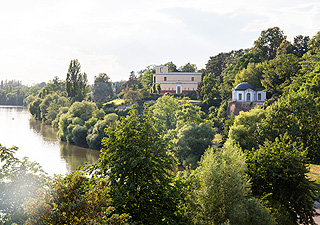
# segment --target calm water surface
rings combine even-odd
[[[26,155],[31,161],[35,161],[41,164],[41,165],[46,172],[51,175],[56,174],[65,174],[75,170],[78,166],[82,165],[86,162],[96,162],[99,156],[99,151],[79,147],[63,142],[59,142],[56,137],[56,131],[51,126],[45,125],[40,122],[33,119],[28,111],[26,107],[0,106],[0,144],[8,148],[14,146],[20,147],[17,153],[17,157],[21,158]]]

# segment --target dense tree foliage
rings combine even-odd
[[[253,224],[274,224],[274,220],[270,215],[267,209],[258,201],[249,195],[250,189],[249,178],[246,173],[247,167],[245,161],[245,157],[241,150],[235,147],[231,144],[227,143],[222,150],[215,150],[211,148],[207,150],[201,160],[200,165],[196,170],[183,179],[183,175],[180,179],[183,181],[184,192],[187,197],[187,214],[194,224],[241,224],[246,225]]]
[[[26,210],[28,214],[29,218],[26,224],[29,225],[37,224],[41,225],[52,224],[73,224],[77,225],[90,224],[108,224],[116,225],[125,224],[131,217],[127,214],[123,214],[119,215],[114,213],[114,207],[112,207],[112,202],[105,179],[97,179],[89,178],[84,174],[78,172],[74,172],[64,177],[60,176],[54,178],[47,189],[44,189],[37,198],[30,200],[26,206]]]
[[[276,57],[277,49],[286,38],[286,36],[282,30],[281,31],[279,27],[275,27],[262,31],[259,38],[254,43],[255,45],[254,50],[258,53],[261,60],[271,60],[275,58]]]
[[[104,73],[101,73],[97,76],[95,76],[93,89],[93,93],[94,101],[97,102],[101,101],[102,102],[106,102],[112,99],[113,95],[113,91],[112,84],[108,75]]]
[[[66,90],[69,98],[71,98],[72,102],[78,101],[82,101],[88,97],[89,89],[87,77],[86,73],[81,73],[81,66],[77,59],[73,60],[71,60],[68,71],[66,79]]]
[[[8,148],[4,147],[0,144],[0,223],[3,224],[23,224],[26,219],[28,218],[23,209],[24,202],[28,200],[33,197],[37,196],[37,191],[44,186],[47,178],[46,175],[41,168],[36,162],[30,162],[27,158],[19,159],[14,155],[18,149],[17,147]]]
[[[306,163],[306,152],[303,147],[304,146],[292,141],[286,136],[280,136],[280,138],[276,138],[274,142],[267,141],[248,157],[249,174],[252,179],[252,188],[253,194],[266,201],[276,219],[279,224],[287,225],[298,224],[315,224],[312,217],[316,214],[313,208],[313,204],[317,199],[316,195],[318,190],[314,183],[310,182],[305,176],[308,171]]]
[[[215,133],[211,127],[207,124],[202,123],[197,126],[193,123],[189,123],[184,126],[178,131],[176,143],[175,142],[176,153],[179,163],[185,167],[191,166],[193,169],[197,167],[198,162],[199,162],[201,157],[205,151],[211,144]]]
[[[171,174],[173,159],[167,153],[168,145],[168,141],[164,140],[162,135],[156,128],[151,109],[146,108],[140,116],[135,108],[130,112],[130,116],[121,120],[114,131],[110,129],[107,130],[107,137],[103,141],[104,149],[99,160],[98,167],[100,170],[101,175],[109,177],[110,187],[110,192],[113,198],[116,209],[123,213],[130,213],[134,221],[139,221],[145,224],[173,224],[177,222],[176,208],[175,189],[171,184]]]

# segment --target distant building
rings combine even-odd
[[[229,102],[228,107],[228,114],[229,116],[232,112],[234,115],[238,115],[240,111],[248,111],[254,108],[259,105],[263,105],[264,102],[266,98],[266,93],[263,88],[255,88],[250,84],[245,82],[239,84],[234,88],[232,90],[232,100]]]
[[[177,94],[190,92],[192,91],[196,91],[198,87],[198,85],[201,81],[201,77],[202,73],[188,72],[168,72],[168,66],[160,65],[162,66],[156,66],[155,68],[156,72],[153,76],[153,84],[157,86],[159,83],[161,88],[160,93],[161,94],[169,93],[173,94],[177,93]]]
[[[264,101],[266,98],[266,94],[263,90],[265,89],[263,88],[255,88],[250,84],[245,82],[239,84],[234,88],[232,90],[232,101],[243,102],[264,102]]]

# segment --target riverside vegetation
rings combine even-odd
[[[1,162],[0,179],[0,216],[2,224],[216,224],[314,224],[314,202],[318,200],[318,185],[307,177],[309,163],[320,164],[320,101],[320,31],[312,38],[298,35],[291,44],[278,26],[262,31],[253,48],[222,53],[210,58],[205,69],[200,70],[204,75],[197,91],[186,96],[158,96],[160,86],[152,86],[153,65],[139,72],[139,78],[131,71],[128,81],[118,82],[114,88],[108,76],[103,74],[96,75],[93,87],[88,86],[87,75],[81,72],[80,63],[76,60],[71,61],[65,81],[55,78],[37,93],[33,92],[24,99],[34,117],[57,128],[58,139],[74,144],[101,150],[101,156],[96,164],[84,166],[66,176],[48,177],[38,164],[14,157],[17,148],[0,147]],[[256,87],[264,87],[268,95],[268,99],[263,106],[236,116],[227,114],[227,102],[231,95],[231,88],[242,82],[249,82]],[[169,71],[197,71],[196,65],[188,63],[179,68],[169,61]],[[136,102],[137,106],[118,110],[113,100],[122,98],[129,104]],[[201,99],[201,105],[190,104],[190,99]],[[148,104],[142,104],[147,100],[157,100]]]

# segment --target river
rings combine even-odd
[[[0,106],[0,144],[8,148],[16,145],[19,149],[16,155],[19,158],[26,156],[29,160],[38,162],[49,175],[58,174],[66,174],[75,170],[78,166],[82,165],[86,162],[92,163],[97,161],[100,152],[98,151],[71,145],[65,142],[58,141],[56,134],[56,130],[51,127],[33,119],[26,107],[4,106]]]

